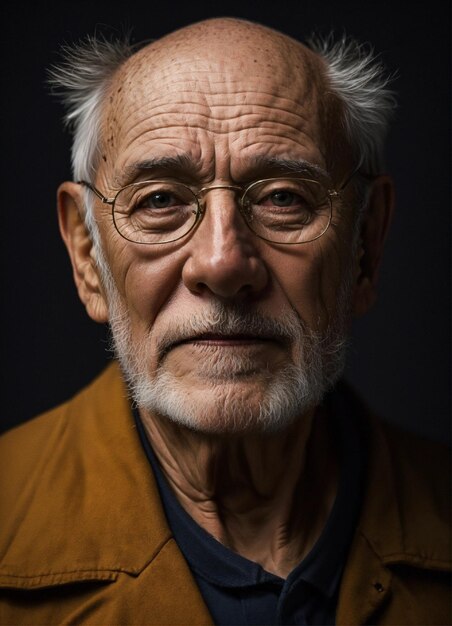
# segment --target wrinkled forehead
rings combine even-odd
[[[221,124],[222,115],[231,116],[231,107],[235,107],[232,115],[247,115],[247,105],[254,103],[267,109],[269,119],[294,115],[325,145],[329,134],[327,92],[323,62],[317,55],[298,42],[282,34],[262,26],[233,20],[213,20],[188,27],[167,36],[140,50],[123,65],[114,77],[106,103],[105,116],[107,136],[116,137],[116,148],[127,143],[127,136],[136,133],[135,120],[141,118],[136,112],[143,111],[141,122],[152,117],[154,111],[189,116],[192,108],[202,103],[207,111],[215,111],[206,123],[213,132],[227,132],[226,126]],[[327,151],[327,146],[322,144],[321,151]],[[225,112],[220,111],[224,102]]]

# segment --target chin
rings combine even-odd
[[[321,401],[324,389],[316,383],[316,378],[311,369],[310,376],[306,376],[295,366],[286,366],[270,377],[249,377],[243,380],[231,379],[200,381],[198,385],[191,384],[165,370],[160,371],[152,381],[148,375],[135,376],[129,383],[133,399],[137,406],[150,415],[159,415],[189,429],[207,434],[236,435],[251,433],[270,433],[285,430],[296,420],[308,412]]]

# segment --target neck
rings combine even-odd
[[[187,429],[165,418],[140,411],[147,434],[167,479],[181,505],[197,523],[224,545],[245,557],[258,563],[268,571],[285,578],[288,574],[310,550],[321,533],[332,507],[337,488],[337,471],[333,445],[328,432],[326,416],[321,413],[305,415],[285,430],[277,433],[230,436],[206,434]]]

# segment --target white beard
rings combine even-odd
[[[200,314],[189,319],[172,318],[169,326],[153,342],[158,346],[159,358],[156,372],[151,376],[148,368],[152,331],[141,342],[133,338],[127,308],[122,302],[107,265],[101,260],[99,264],[108,299],[113,348],[129,386],[132,399],[138,407],[151,414],[158,414],[193,430],[209,433],[272,432],[282,430],[321,402],[324,394],[334,386],[344,370],[347,340],[346,331],[350,305],[350,280],[345,280],[339,295],[336,316],[323,334],[307,328],[296,312],[292,309],[276,320],[245,310],[243,306],[226,305],[216,300]],[[202,361],[197,363],[197,373],[203,377],[203,389],[190,388],[166,367],[165,354],[173,342],[204,333],[268,335],[276,336],[290,345],[294,361],[277,369],[256,371],[255,363],[244,355],[229,354],[213,362],[211,358],[204,368]],[[212,389],[214,393],[205,393],[206,386]]]

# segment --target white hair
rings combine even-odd
[[[61,48],[62,60],[60,65],[51,67],[48,73],[48,80],[53,93],[61,97],[66,108],[64,119],[66,125],[71,127],[73,134],[71,155],[73,178],[76,181],[84,180],[94,182],[99,158],[99,141],[101,129],[101,112],[103,101],[112,77],[118,69],[134,52],[128,36],[109,40],[102,36],[87,36],[85,40],[71,46],[66,45]],[[92,198],[89,190],[85,190],[85,222],[92,238],[97,256],[97,262],[104,277],[110,276],[102,252],[99,232],[92,208]]]
[[[309,41],[310,48],[321,56],[326,64],[326,76],[332,94],[339,98],[343,108],[342,125],[359,167],[366,173],[371,175],[380,174],[384,166],[384,144],[390,120],[396,105],[395,93],[389,88],[392,78],[374,53],[373,49],[345,36],[336,41],[331,33],[325,38],[313,35]]]
[[[93,182],[98,164],[101,111],[104,97],[114,73],[134,52],[128,37],[109,40],[104,37],[89,36],[84,40],[72,46],[62,46],[62,61],[60,65],[51,67],[48,74],[48,80],[55,94],[61,96],[66,108],[65,123],[71,127],[73,132],[72,157],[72,167],[74,180],[85,180]]]

